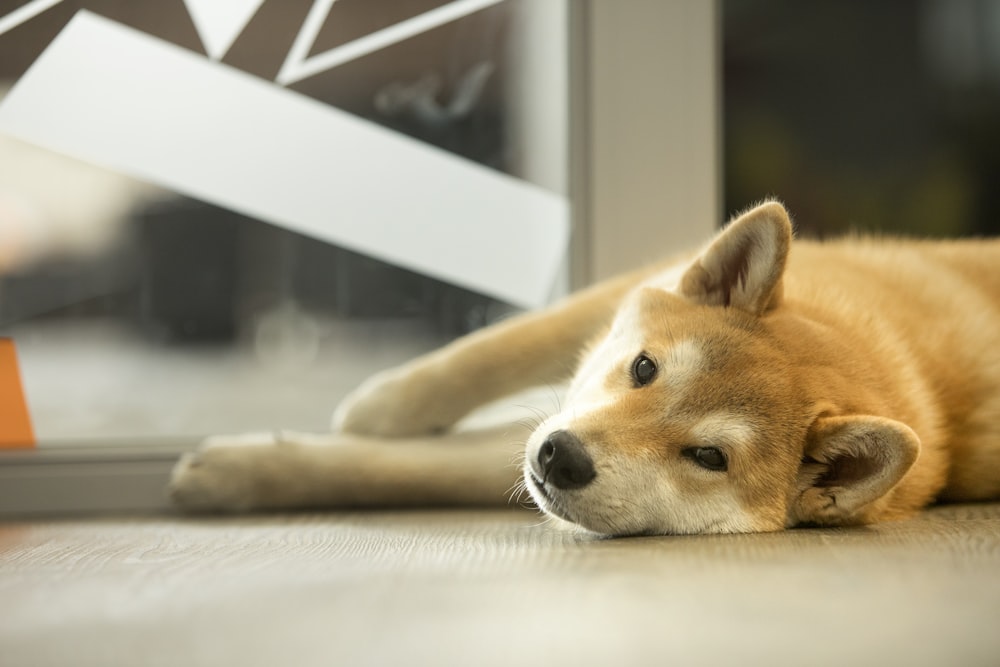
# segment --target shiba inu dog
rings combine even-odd
[[[468,336],[405,366],[373,377],[337,408],[334,435],[283,434],[216,438],[177,464],[171,490],[180,506],[194,510],[236,510],[305,506],[502,502],[517,473],[508,463],[510,435],[503,431],[453,432],[448,430],[472,409],[528,386],[570,380],[559,412],[541,420],[525,444],[520,483],[544,512],[602,535],[675,534],[772,531],[800,524],[849,525],[903,518],[936,500],[985,500],[1000,496],[1000,239],[935,242],[855,238],[823,243],[795,240],[784,206],[772,200],[739,215],[698,254],[591,287],[544,311],[521,315]]]

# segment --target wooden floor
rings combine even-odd
[[[597,540],[542,525],[534,514],[517,510],[297,515],[198,520],[169,517],[7,523],[0,525],[0,664],[5,665],[553,665],[1000,665],[1000,504],[937,507],[916,520],[854,530],[797,530],[779,534]]]

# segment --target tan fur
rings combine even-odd
[[[340,434],[309,450],[326,465],[328,483],[339,485],[335,449],[358,435],[415,438],[421,446],[434,446],[429,433],[445,430],[475,407],[527,386],[571,378],[563,409],[540,424],[525,447],[525,483],[544,511],[604,534],[771,531],[803,523],[842,525],[903,518],[937,499],[983,501],[1000,495],[1000,240],[933,242],[853,238],[829,243],[791,240],[791,224],[782,205],[769,201],[738,217],[694,258],[654,267],[587,290],[546,311],[521,316],[468,337],[397,370],[372,379],[339,407],[334,422]],[[182,506],[205,509],[232,509],[237,503],[218,498],[216,479],[233,471],[225,441],[180,464],[173,489]],[[570,432],[591,461],[595,476],[581,488],[560,488],[550,480],[542,462],[556,432]],[[424,471],[408,470],[462,494],[461,469],[445,454]],[[303,504],[276,491],[240,496],[239,508]],[[721,449],[728,459],[724,472],[693,463],[695,447]],[[631,371],[639,354],[654,360],[658,369],[651,383],[639,387]],[[273,457],[241,475],[299,477]],[[385,483],[398,467],[389,455],[365,473],[374,486]],[[356,504],[357,494],[334,504]],[[414,491],[413,503],[429,500]]]

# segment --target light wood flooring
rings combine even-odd
[[[0,665],[277,665],[950,665],[995,667],[1000,664],[1000,504],[936,507],[915,520],[851,530],[806,529],[762,535],[596,539],[544,525],[534,513],[519,510],[326,513],[197,519],[168,516],[0,523]]]

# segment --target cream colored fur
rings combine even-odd
[[[357,506],[441,503],[501,503],[518,476],[543,511],[604,535],[772,531],[804,523],[845,525],[903,518],[936,500],[986,500],[1000,495],[1000,240],[938,242],[854,239],[823,243],[795,240],[786,210],[769,201],[736,218],[700,253],[590,288],[545,311],[523,315],[471,335],[403,367],[372,378],[337,408],[334,435],[261,435],[252,446],[236,437],[220,437],[177,465],[171,489],[178,504],[190,510],[238,510],[316,505]],[[448,430],[474,408],[527,387],[569,380],[569,389],[560,411],[543,420],[527,440],[520,474],[508,464],[510,435],[504,431],[473,433]],[[643,381],[636,369],[644,357],[656,373]],[[573,450],[577,469],[552,460]],[[704,452],[723,458],[723,469],[701,460]],[[577,445],[567,448],[557,434],[570,434]]]

